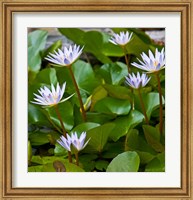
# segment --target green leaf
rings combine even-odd
[[[42,54],[42,58],[44,58],[50,54],[48,53],[55,53],[55,50],[56,52],[59,48],[60,50],[62,46],[62,42],[63,41],[59,40],[55,42],[46,49]]]
[[[71,40],[75,43],[79,45],[83,45],[82,46],[86,44],[84,43],[83,39],[85,32],[83,30],[76,28],[58,28],[59,32],[63,35],[67,37],[67,38]]]
[[[44,164],[44,163],[42,159],[39,155],[35,155],[37,156],[32,156],[31,162],[37,164]]]
[[[56,156],[47,156],[41,157],[38,155],[32,157],[32,162],[35,164],[39,164],[43,165],[48,163],[52,163],[57,160],[60,161],[64,161],[64,160],[63,156],[58,157]]]
[[[64,160],[62,156],[61,157],[53,156],[45,156],[43,157],[42,158],[43,164],[52,163],[57,160],[59,161],[63,161]]]
[[[28,104],[28,123],[31,124],[36,124],[40,126],[41,126],[45,125],[51,127],[51,125],[49,121],[48,120],[48,119],[45,114],[41,108],[41,107],[33,105],[34,104]]]
[[[80,89],[84,91],[89,94],[91,94],[93,91],[99,84],[96,78],[91,65],[90,64],[80,60],[79,60],[73,64],[72,69],[77,83]]]
[[[131,100],[133,95],[132,96],[131,90],[130,90],[127,88],[122,86],[114,85],[107,84],[103,85],[103,86],[107,92],[108,92],[109,96],[119,99],[126,99]]]
[[[36,94],[40,93],[37,91],[42,87],[47,86],[47,85],[39,83],[31,83],[33,84],[28,84],[28,101],[30,104],[32,100],[33,102],[35,97],[34,92]],[[34,104],[33,105],[39,108],[42,108],[42,106]]]
[[[100,68],[98,72],[102,77],[105,81],[105,82],[109,84],[118,85],[124,80],[125,76],[129,75],[128,74],[127,64],[126,66],[124,63],[118,62],[114,62],[116,63],[105,64]]]
[[[44,165],[43,164],[42,171],[43,172],[56,172],[56,170],[53,165],[53,163],[48,163]]]
[[[140,152],[146,152],[152,155],[156,155],[157,154],[155,150],[147,143],[143,135],[139,134],[139,131],[136,129],[133,129],[129,130],[129,131],[127,135],[127,149],[130,150]]]
[[[98,160],[100,161],[96,161],[95,166],[95,168],[101,171],[105,170],[106,172],[107,167],[109,164],[109,162],[104,160]]]
[[[36,51],[35,47],[32,46],[28,48],[28,70],[34,72],[38,72],[40,70],[41,66],[41,57],[39,53],[36,53],[37,49]]]
[[[89,32],[85,32],[83,40],[84,40],[85,46],[85,50],[86,52],[90,52],[95,55],[97,59],[103,63],[111,63],[111,61],[108,57],[103,54],[101,50],[103,47],[103,45],[106,41],[107,40],[106,35],[101,32],[97,31],[87,31]]]
[[[129,100],[125,100],[117,99],[110,97],[106,97],[96,103],[93,109],[93,110],[98,112],[101,113],[110,114],[123,115],[127,115],[129,112],[131,108],[130,102]]]
[[[100,85],[101,86],[96,87],[92,94],[91,99],[91,106],[90,110],[93,111],[93,108],[96,103],[100,100],[106,97],[107,97],[108,93],[107,92],[104,88],[104,87]]]
[[[107,172],[137,172],[139,168],[140,160],[140,159],[137,153],[133,151],[129,151],[122,153],[115,157],[108,166],[107,168]]]
[[[92,112],[87,112],[87,121],[94,122],[94,123],[103,124],[110,121],[108,120],[112,120],[114,117],[115,116],[100,113]]]
[[[69,163],[66,161],[61,161],[61,164],[62,162],[66,170],[66,172],[84,172],[84,170],[78,166],[74,164],[70,163]],[[56,170],[53,165],[53,163],[48,163],[44,165],[43,164],[42,172],[56,172]]]
[[[162,153],[160,154],[150,162],[146,165],[145,172],[165,172],[165,153]]]
[[[137,150],[139,147],[139,131],[136,129],[130,129],[127,134],[126,136],[125,143],[126,146],[125,147],[127,151],[132,150]]]
[[[54,84],[52,85],[56,85],[57,84],[57,80],[56,71],[54,68],[46,68],[48,69],[44,69],[39,72],[36,77],[35,82],[36,83],[43,83],[49,85]]]
[[[47,31],[41,30],[37,30],[35,31],[34,31],[28,34],[28,47],[33,46],[37,48],[37,51],[42,50],[45,48],[46,40],[48,35]]]
[[[147,125],[143,125],[143,128],[146,140],[147,140],[148,144],[150,144],[155,151],[159,152],[163,152],[165,148],[164,147],[160,142],[160,133],[158,129],[154,127]]]
[[[159,93],[152,92],[147,94],[142,94],[142,98],[144,102],[147,115],[148,119],[150,119],[152,112],[159,107],[160,103],[159,98]],[[136,108],[142,111],[140,101],[139,103],[139,99],[138,95],[136,95],[135,100],[135,102]],[[162,101],[164,105],[164,99],[162,96]]]
[[[56,67],[55,70],[56,70],[57,78],[59,83],[62,84],[65,82],[66,82],[66,91],[71,94],[74,93],[74,87],[71,76],[67,67]]]
[[[159,107],[160,103],[159,98],[159,93],[148,93],[144,99],[145,107],[147,111],[146,110],[148,118],[150,119],[151,114],[155,109]],[[162,100],[164,106],[164,99],[162,96]]]
[[[43,165],[42,167],[42,165],[38,165],[36,166],[32,166],[28,167],[28,172],[42,172]]]
[[[95,128],[91,129],[87,131],[87,139],[91,138],[89,142],[84,151],[85,152],[102,152],[104,147],[107,142],[109,135],[114,127],[114,124],[110,123],[108,123]]]
[[[73,129],[71,132],[76,132],[78,134],[83,133],[81,132],[87,131],[96,127],[100,126],[100,124],[91,122],[87,122],[80,124],[74,128]]]
[[[84,172],[84,170],[80,167],[72,163],[70,163],[67,161],[63,161],[63,163],[66,169],[66,172]]]
[[[30,141],[28,139],[28,164],[31,163],[32,153],[32,149]]]
[[[131,32],[135,33],[143,42],[147,44],[151,44],[152,42],[150,36],[149,38],[149,34],[148,36],[145,32],[135,28],[129,28],[128,30]]]
[[[56,71],[58,80],[60,84],[66,82],[66,91],[69,95],[74,94],[74,95],[70,100],[73,105],[75,104],[79,106],[78,96],[77,95],[69,70],[67,67],[59,67],[54,69],[56,69]],[[80,92],[83,102],[84,103],[86,101],[89,88],[91,88],[90,86],[85,90],[82,88],[80,88],[81,86],[81,81],[85,82],[84,81],[83,79],[82,81],[79,73],[81,72],[79,70],[82,68],[78,69],[75,69],[73,64],[72,69],[76,71],[76,70],[79,72],[75,72],[75,78],[79,87]],[[87,74],[90,77],[91,74]],[[80,61],[83,65],[84,63],[83,61],[83,63]],[[87,66],[87,63],[84,64]],[[76,62],[79,63],[79,61]],[[94,88],[93,84],[92,85]],[[86,75],[86,73],[84,74]],[[85,78],[84,76],[83,78]],[[76,111],[77,113],[77,110]]]
[[[42,131],[38,131],[29,133],[29,139],[31,143],[32,146],[37,146],[45,144],[50,143],[50,140],[49,139],[51,135],[53,138],[59,138],[59,134],[53,131],[51,133],[49,129],[49,131],[45,131],[41,130]]]
[[[115,120],[112,122],[115,126],[110,136],[112,140],[116,142],[119,138],[125,135],[126,135],[129,130],[129,129],[133,128],[137,125],[142,122],[144,117],[141,113],[136,110],[132,110],[129,114],[129,115],[123,117],[119,117]]]
[[[120,57],[124,56],[124,52],[122,48],[120,46],[112,44],[111,42],[107,42],[109,43],[104,43],[102,51],[104,54],[104,55],[109,56],[116,57]],[[109,38],[110,40],[110,35]]]
[[[57,143],[55,145],[54,151],[54,155],[57,156],[63,156],[67,157],[68,153],[67,150]]]
[[[94,170],[95,166],[95,160],[98,156],[95,154],[83,154],[85,155],[80,155],[79,158],[79,160],[82,165],[84,170],[88,172],[90,172]]]
[[[65,101],[65,102],[58,104],[58,109],[62,119],[65,129],[68,131],[72,129],[74,124],[73,109],[73,108],[70,102],[69,101]],[[52,121],[58,126],[62,129],[61,124],[59,120],[54,106],[52,107],[50,107],[46,108]]]
[[[148,163],[155,158],[155,155],[150,154],[152,153],[140,151],[136,151],[138,154],[140,158],[140,163],[143,164],[147,164]]]
[[[106,34],[103,33],[98,31],[84,31],[80,29],[74,28],[59,28],[59,31],[65,36],[69,39],[73,41],[73,42],[82,46],[84,46],[84,51],[87,52],[91,53],[96,56],[97,59],[103,63],[110,63],[111,61],[102,51],[103,46],[105,42],[107,42],[108,39]]]
[[[74,104],[73,107],[74,113],[73,111],[74,121],[74,127],[78,126],[79,124],[83,123],[83,118],[81,113],[80,108],[77,104]]]
[[[123,142],[121,142],[117,141],[116,143],[112,143],[108,142],[105,146],[104,151],[102,154],[102,158],[106,158],[109,159],[109,158],[111,159],[115,157],[119,154],[123,152],[124,152],[124,147]]]
[[[39,131],[37,132],[29,133],[29,139],[31,143],[33,146],[37,146],[49,143],[49,142],[48,138],[47,133],[39,132]]]
[[[28,70],[28,84],[32,84],[33,83],[35,78],[36,78],[37,72],[32,71]]]
[[[28,39],[28,67],[30,71],[36,72],[40,70],[41,66],[41,60],[40,51],[44,49],[45,47],[47,36],[47,31],[38,30],[30,33],[29,32]]]
[[[68,163],[68,161],[64,161],[63,157],[48,156],[42,157],[38,156],[34,156],[32,157],[32,161],[35,165],[35,163],[37,164],[41,164],[38,166],[41,166],[41,172],[56,172],[56,170],[53,165],[55,163],[53,162],[58,162],[58,161],[65,165],[64,167],[66,168],[66,164],[63,163]]]

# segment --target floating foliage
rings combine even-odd
[[[28,34],[28,172],[35,172],[151,172],[165,172],[165,133],[164,129],[165,107],[165,66],[164,47],[156,44],[141,29],[131,28],[112,28],[109,33],[98,29],[93,30],[74,28],[58,28],[58,32],[69,41],[72,46],[64,44],[59,40],[47,47],[46,43],[49,35],[46,30],[37,30]],[[34,104],[34,97],[37,101],[58,102],[45,106]],[[66,83],[65,92],[57,91],[57,85],[61,86]],[[63,141],[66,148],[60,145],[58,140],[65,137]],[[145,84],[141,83],[146,75],[148,80]],[[146,65],[151,66],[151,73],[147,73],[148,69]],[[65,65],[54,64],[57,60]],[[126,84],[125,79],[130,79],[130,84]],[[63,102],[61,101],[69,96],[70,98]],[[49,62],[50,55],[54,62]],[[138,87],[129,87],[136,84]],[[144,60],[143,64],[138,60]],[[47,90],[51,90],[52,96]]]

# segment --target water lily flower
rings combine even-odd
[[[126,84],[132,87],[133,88],[138,89],[138,88],[146,86],[149,81],[151,78],[152,77],[148,78],[149,77],[145,74],[142,74],[141,77],[139,71],[136,76],[134,73],[128,75],[128,77],[125,77],[126,81]]]
[[[78,137],[77,133],[75,132],[70,136],[67,134],[66,133],[67,137],[66,139],[64,136],[61,136],[59,140],[56,141],[64,148],[69,151],[73,150],[72,149],[72,144],[75,149],[75,150],[79,152],[80,151],[85,148],[88,143],[90,139],[85,142],[86,136],[86,132],[82,132],[79,138]]]
[[[53,84],[51,84],[51,90],[45,86],[39,90],[38,91],[40,95],[34,93],[34,94],[36,98],[33,99],[36,101],[32,101],[32,103],[37,104],[44,106],[52,106],[65,101],[72,97],[73,95],[70,96],[62,100],[61,100],[65,91],[66,83],[66,81],[60,89],[59,83],[58,82],[56,87],[55,89]]]
[[[124,46],[131,40],[133,33],[129,34],[129,33],[127,30],[124,34],[124,32],[120,32],[120,34],[117,34],[113,33],[113,37],[110,38],[109,41],[114,44],[117,45]]]
[[[55,54],[50,53],[45,59],[59,66],[68,66],[74,63],[81,54],[84,47],[83,46],[80,50],[80,46],[77,46],[76,44],[73,46],[70,45],[69,48],[65,47],[62,49],[64,50],[58,49],[58,53],[56,50],[55,53]]]
[[[79,138],[78,137],[77,133],[75,131],[73,134],[72,132],[71,138],[72,144],[77,151],[80,151],[85,148],[88,143],[90,139],[88,139],[85,143],[86,136],[86,132],[82,132]]]
[[[147,55],[143,52],[141,55],[142,59],[144,60],[142,61],[138,59],[138,61],[141,63],[139,64],[134,62],[130,64],[138,68],[146,71],[150,73],[152,73],[160,70],[164,68],[165,66],[165,57],[164,48],[163,48],[160,53],[156,47],[155,53],[155,57],[153,54],[149,49],[149,56]]]
[[[66,133],[67,137],[66,139],[63,135],[60,137],[61,138],[56,141],[64,148],[68,151],[71,151],[71,145],[72,141],[70,136],[67,134]]]

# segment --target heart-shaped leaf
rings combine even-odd
[[[119,138],[127,134],[129,130],[129,129],[133,128],[137,125],[142,122],[144,117],[141,113],[136,110],[132,110],[129,114],[129,115],[122,117],[118,117],[115,121],[114,119],[113,123],[115,126],[110,136],[112,140],[116,142]]]
[[[53,68],[46,68],[48,69],[44,69],[42,70],[38,73],[34,82],[37,83],[43,83],[49,85],[54,84],[52,85],[56,85],[57,81],[56,70]]]
[[[110,97],[106,97],[97,102],[94,107],[93,110],[98,112],[101,113],[110,114],[123,115],[127,115],[129,112],[131,108],[130,102],[131,101],[127,100],[118,99]]]
[[[54,140],[58,138],[59,138],[60,135],[56,132],[48,130],[47,131],[39,130],[41,131],[37,131],[29,133],[29,140],[33,146],[39,146],[45,144],[50,143],[50,137],[54,138]]]
[[[65,129],[68,131],[72,129],[74,124],[73,109],[73,108],[70,102],[69,101],[65,101],[65,102],[58,104],[58,109],[62,119]],[[57,113],[55,109],[55,106],[50,107],[46,108],[49,114],[50,118],[57,126],[61,127],[61,124],[58,117]]]
[[[147,125],[143,125],[143,129],[144,131],[145,137],[148,143],[149,144],[153,147],[152,148],[158,152],[162,152],[164,151],[164,147],[160,142],[160,133],[158,129],[154,127]]]
[[[94,152],[102,152],[104,147],[107,142],[109,136],[114,127],[114,124],[110,123],[108,123],[95,128],[91,129],[87,131],[87,138],[91,138],[89,142],[84,151],[85,152],[89,152],[87,153]]]
[[[107,168],[107,172],[137,172],[139,168],[140,160],[140,159],[137,153],[133,151],[129,151],[122,153],[115,157],[108,166]]]
[[[152,112],[159,107],[160,103],[159,98],[159,93],[151,92],[152,93],[142,94],[142,98],[145,106],[146,112],[148,119],[150,119]],[[141,103],[140,105],[139,97],[136,93],[135,95],[135,107],[138,109],[142,112]],[[164,99],[162,96],[162,102],[164,105]]]
[[[77,132],[75,133],[79,134],[83,132],[87,131],[96,127],[97,127],[101,125],[97,123],[87,122],[86,123],[82,123],[77,126],[74,128],[73,129],[71,132]]]
[[[121,62],[117,62],[115,63],[105,64],[100,68],[98,72],[102,77],[105,81],[106,83],[116,85],[118,85],[126,78],[124,77],[128,75],[128,72],[127,65]]]
[[[162,153],[160,154],[150,162],[146,165],[145,172],[165,172],[165,153]]]
[[[77,83],[80,89],[84,91],[89,94],[91,94],[93,91],[99,84],[98,80],[95,77],[95,75],[92,68],[90,64],[80,60],[79,60],[73,64],[72,69]]]
[[[49,121],[45,113],[41,108],[40,106],[36,106],[32,104],[28,104],[28,122],[31,124],[36,124],[40,126],[47,125],[45,126],[51,127],[51,123]]]
[[[49,53],[55,53],[55,50],[56,52],[59,48],[60,50],[62,46],[62,42],[63,41],[59,40],[55,42],[46,49],[42,54],[42,58],[45,59],[45,57],[49,55]]]
[[[39,30],[37,30],[30,33],[29,32],[28,39],[28,68],[30,71],[37,72],[40,70],[41,66],[41,60],[40,51],[44,49],[46,43],[47,35],[47,31]]]
[[[108,92],[109,96],[119,99],[126,99],[131,101],[132,99],[133,94],[130,92],[132,91],[127,88],[122,86],[116,85],[106,84],[104,85],[103,86],[107,92]]]

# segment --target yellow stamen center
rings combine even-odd
[[[154,66],[156,67],[158,65],[158,61],[154,61]]]

